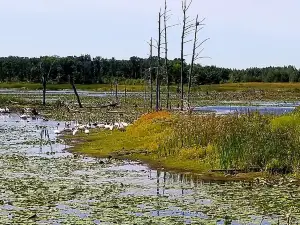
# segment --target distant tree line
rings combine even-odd
[[[150,73],[150,59],[145,59],[133,56],[128,60],[118,60],[114,58],[109,59],[100,57],[93,58],[89,55],[84,55],[80,56],[70,56],[66,57],[50,56],[45,56],[37,58],[19,57],[12,56],[0,58],[0,82],[42,82],[43,74],[47,73],[47,83],[69,83],[71,78],[73,83],[80,84],[105,83],[123,82],[129,79],[139,79],[149,81]],[[192,82],[195,85],[208,84],[216,84],[228,82],[300,82],[300,71],[293,66],[277,67],[238,69],[234,69],[222,68],[214,66],[202,66],[199,64],[195,64],[193,69]],[[168,78],[170,83],[179,85],[181,78],[181,59],[168,60]],[[185,61],[183,77],[184,84],[187,84],[189,79],[188,74],[190,67]],[[152,79],[155,80],[155,65],[152,65]],[[158,59],[154,56],[151,61],[157,63]],[[161,80],[162,84],[166,84],[166,80]],[[165,63],[163,58],[161,64]]]

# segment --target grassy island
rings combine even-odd
[[[224,171],[239,172],[231,179],[248,179],[266,174],[287,173],[296,175],[299,171],[300,153],[300,113],[296,111],[291,114],[277,117],[268,115],[261,115],[257,114],[218,116],[214,115],[187,115],[162,111],[143,115],[123,132],[116,130],[112,131],[96,130],[89,135],[79,135],[80,141],[75,144],[72,150],[79,153],[100,157],[111,157],[136,160],[140,160],[155,168],[163,168],[170,170],[199,173],[210,178],[222,179],[224,173],[217,173]]]

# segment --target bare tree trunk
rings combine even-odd
[[[198,37],[197,37],[200,30],[203,28],[204,24],[202,23],[205,19],[205,18],[199,22],[198,17],[198,15],[197,15],[195,24],[194,37],[193,49],[192,56],[191,64],[189,74],[188,93],[188,105],[190,108],[190,97],[191,89],[192,81],[191,83],[194,67],[195,61],[200,58],[210,58],[208,57],[201,57],[200,55],[203,50],[204,50],[203,48],[198,52],[196,52],[198,48],[202,46],[209,38],[207,38],[200,43],[198,43]]]
[[[180,91],[181,89],[180,98],[180,107],[182,111],[183,109],[183,96],[184,98],[183,91],[183,77],[184,67],[183,69],[184,63],[184,37],[185,33],[186,19],[186,12],[185,10],[183,11],[184,15],[183,24],[181,40],[181,67],[180,84]]]
[[[40,63],[40,68],[43,74],[42,78],[43,94],[43,106],[47,105],[46,104],[46,89],[47,79],[50,75],[52,68],[56,60],[54,60],[50,66],[49,70],[47,74],[43,72],[45,71],[42,70],[42,66]]]
[[[148,107],[147,106],[147,74],[148,73],[144,72],[144,108]]]
[[[194,41],[193,46],[193,50],[191,64],[189,74],[188,92],[188,106],[190,106],[190,99],[191,85],[192,81],[191,83],[192,77],[194,64],[195,56],[196,46],[197,40],[198,26],[200,25],[198,21],[198,14],[196,18],[195,28]]]
[[[153,84],[152,79],[153,81],[152,74],[153,69],[152,66],[153,61],[152,63],[153,51],[153,41],[151,37],[150,44],[150,69],[149,67],[150,79],[149,77],[150,81],[150,107],[152,110],[153,104]]]
[[[127,101],[127,93],[126,82],[125,85],[125,92],[124,90],[125,94],[124,92],[125,104]]]
[[[160,79],[160,73],[161,55],[160,49],[161,51],[161,10],[159,13],[159,17],[158,24],[159,22],[158,31],[159,36],[158,39],[158,63],[157,67],[156,84],[156,111],[158,111],[160,107]]]
[[[76,89],[74,82],[71,83],[71,84],[77,99],[77,101],[79,105],[80,108],[84,108],[83,107],[81,103],[80,98]]]
[[[84,108],[83,107],[81,103],[80,98],[77,91],[76,87],[74,83],[74,80],[73,75],[71,75],[70,80],[70,82],[72,86],[74,93],[76,96],[78,104],[80,108]]]
[[[184,44],[190,41],[185,41],[185,39],[187,35],[192,27],[189,20],[188,22],[187,20],[188,18],[186,14],[192,2],[192,0],[187,4],[187,0],[182,0],[183,21],[182,33],[181,38],[181,73],[180,82],[181,86],[180,101],[180,107],[182,111],[183,109],[184,97],[183,82],[184,64]]]
[[[110,78],[110,85],[111,97],[113,96],[113,87],[112,78]]]
[[[163,109],[162,108],[161,99],[161,82],[159,78],[158,89],[159,103],[159,110]]]
[[[157,67],[156,82],[156,111],[160,110],[159,109],[159,86],[158,88],[159,84],[158,78],[159,74],[158,69]]]
[[[167,33],[167,0],[165,0],[165,4],[164,19],[164,29],[165,47],[165,71],[167,87],[166,107],[168,110],[169,108],[170,89],[169,77],[168,70],[168,50]]]
[[[46,79],[44,75],[42,79],[43,91],[43,106],[47,105],[46,104]]]
[[[115,87],[115,99],[117,103],[118,101],[118,83],[116,80]]]

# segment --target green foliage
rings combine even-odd
[[[114,58],[108,59],[100,57],[93,58],[89,55],[83,55],[79,56],[70,56],[66,57],[50,56],[43,56],[39,58],[17,57],[13,56],[7,57],[0,57],[0,81],[5,82],[41,82],[41,75],[47,72],[54,61],[49,77],[47,77],[48,82],[61,83],[69,83],[70,74],[74,76],[75,83],[79,84],[112,83],[119,81],[129,80],[129,84],[136,84],[135,81],[140,80],[139,84],[144,84],[143,79],[149,79],[149,72],[150,60],[137,57],[132,57],[128,60],[118,60]],[[193,83],[197,85],[204,84],[217,84],[231,82],[298,82],[300,77],[299,71],[294,66],[280,67],[254,68],[250,68],[243,70],[221,68],[214,66],[203,66],[196,64],[194,68]],[[171,83],[176,84],[180,83],[180,60],[176,58],[169,61],[169,74]],[[190,65],[186,65],[183,78],[185,83],[188,81],[187,76]],[[155,79],[155,71],[153,71],[153,79]],[[157,62],[155,56],[152,61]],[[162,80],[163,85],[166,81]],[[134,80],[134,83],[130,82]]]

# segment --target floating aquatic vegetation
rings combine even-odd
[[[18,116],[13,115],[0,119],[0,221],[5,224],[173,224],[279,224],[287,224],[287,214],[292,221],[300,221],[300,187],[290,181],[273,185],[263,184],[263,180],[257,183],[247,182],[205,182],[196,176],[188,174],[177,174],[161,171],[151,170],[146,166],[134,163],[110,159],[95,159],[65,152],[65,145],[57,141],[57,137],[51,132],[56,126],[58,121],[19,121]],[[154,127],[148,124],[149,128],[160,131],[169,121],[169,113],[157,113],[154,119],[160,126]],[[203,139],[198,140],[208,147],[200,150],[211,154],[215,148]],[[40,142],[40,133],[47,126],[49,135]],[[214,139],[213,127],[203,133],[203,137],[209,137]],[[185,142],[191,144],[193,135],[183,135]],[[96,109],[91,115],[90,120],[102,119],[96,115]],[[203,121],[202,127],[208,127],[209,122]],[[135,126],[128,130],[135,135]],[[187,148],[187,152],[192,155],[194,150]],[[117,119],[117,116],[112,116],[111,120]],[[196,127],[189,124],[196,132]],[[105,112],[98,113],[104,117]],[[151,118],[144,116],[145,121]],[[149,134],[145,129],[145,137]],[[158,138],[163,137],[158,133]]]

